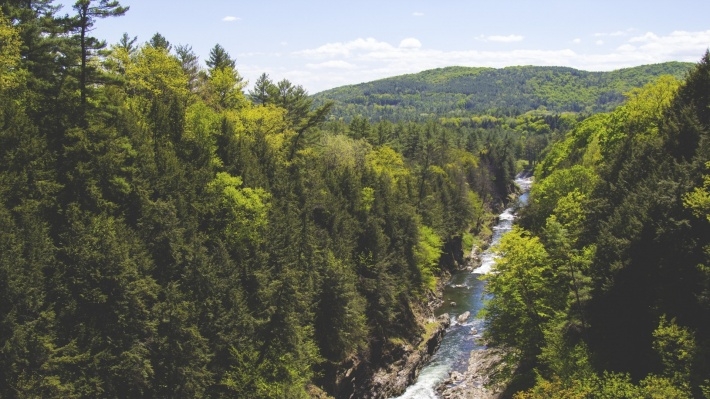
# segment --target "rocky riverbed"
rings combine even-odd
[[[490,381],[489,376],[494,372],[496,365],[500,362],[501,354],[499,350],[486,348],[471,351],[467,370],[460,372],[455,371],[437,387],[437,391],[441,398],[448,399],[495,399],[499,398],[502,387],[487,387]]]

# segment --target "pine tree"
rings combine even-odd
[[[230,68],[234,69],[236,65],[236,61],[230,57],[229,53],[219,44],[216,44],[210,51],[209,58],[206,63],[211,73],[216,70],[227,68]]]
[[[121,16],[125,14],[129,9],[129,7],[122,7],[117,0],[79,0],[72,6],[77,13],[73,20],[74,30],[78,32],[78,38],[81,51],[80,52],[79,86],[81,98],[80,119],[80,125],[87,126],[86,116],[87,108],[87,86],[94,71],[88,64],[89,59],[94,51],[104,48],[106,46],[106,42],[87,35],[92,31],[96,20],[110,17]]]
[[[156,32],[151,38],[148,44],[153,47],[157,49],[162,49],[168,52],[170,52],[172,48],[172,46],[168,40],[162,35],[160,33]]]
[[[124,32],[120,40],[119,39],[118,47],[126,51],[129,55],[133,55],[137,49],[136,43],[138,39],[135,35],[132,39],[127,33]]]
[[[265,106],[269,103],[273,101],[273,97],[275,86],[266,73],[263,73],[256,81],[254,84],[254,88],[249,92],[248,96],[251,101],[256,105],[260,105]]]

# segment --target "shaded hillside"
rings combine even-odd
[[[529,389],[513,397],[519,399],[568,398],[710,398],[710,267],[710,160],[710,52],[706,52],[702,60],[682,82],[667,76],[632,92],[623,105],[608,113],[601,113],[583,120],[552,146],[535,169],[535,182],[517,228],[502,238],[495,252],[500,256],[487,280],[486,290],[492,298],[484,307],[487,344],[506,350],[505,365],[519,365],[509,391]]]
[[[647,65],[607,72],[589,72],[566,67],[517,66],[499,69],[466,67],[450,67],[425,71],[420,73],[399,76],[356,85],[344,86],[313,95],[317,105],[329,99],[335,102],[333,113],[334,117],[348,120],[358,115],[374,120],[383,119],[398,120],[426,118],[432,115],[443,116],[458,116],[475,114],[513,115],[544,107],[553,112],[581,112],[590,113],[610,111],[622,102],[624,93],[635,87],[640,87],[661,75],[669,74],[682,79],[693,63],[670,62],[661,64]]]

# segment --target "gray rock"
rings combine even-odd
[[[457,317],[457,321],[460,323],[462,323],[466,321],[469,317],[470,316],[470,312],[468,310]]]

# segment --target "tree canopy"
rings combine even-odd
[[[691,63],[669,62],[660,64],[639,66],[608,72],[589,72],[566,67],[517,66],[498,69],[491,68],[451,67],[429,70],[414,74],[403,75],[360,84],[340,87],[320,92],[314,96],[317,102],[334,101],[333,115],[337,118],[344,118],[349,121],[358,115],[373,121],[387,119],[392,121],[407,120],[422,120],[445,117],[469,118],[477,115],[516,116],[532,110],[544,110],[556,113],[572,112],[588,115],[593,113],[610,111],[623,102],[625,93],[650,82],[662,75],[671,75],[682,79],[692,67]]]
[[[127,34],[108,48],[90,33],[105,17],[122,15],[129,10],[114,1],[77,1],[69,18],[58,17],[50,0],[37,2],[2,2],[0,26],[0,398],[191,397],[302,398],[318,386],[334,395],[342,381],[337,375],[356,357],[380,367],[403,345],[419,345],[428,311],[421,304],[447,269],[462,259],[462,237],[483,230],[482,220],[510,194],[518,140],[469,130],[454,138],[455,127],[437,122],[351,126],[328,120],[331,103],[317,104],[301,86],[285,80],[274,83],[265,75],[247,96],[235,62],[219,44],[214,47],[204,69],[189,45],[173,45],[158,32],[144,44]]]
[[[626,102],[609,113],[597,115],[583,121],[554,143],[535,170],[536,182],[531,194],[530,206],[524,210],[520,227],[498,247],[501,255],[487,289],[495,296],[486,307],[487,334],[493,344],[507,347],[507,358],[520,367],[513,374],[524,390],[516,398],[571,397],[707,397],[710,386],[708,364],[708,282],[709,226],[707,214],[709,107],[707,92],[710,73],[710,53],[706,53],[682,83],[667,76],[628,93]],[[531,257],[537,253],[548,256],[544,261],[533,259],[520,261],[522,254]],[[523,246],[536,244],[537,252]]]

